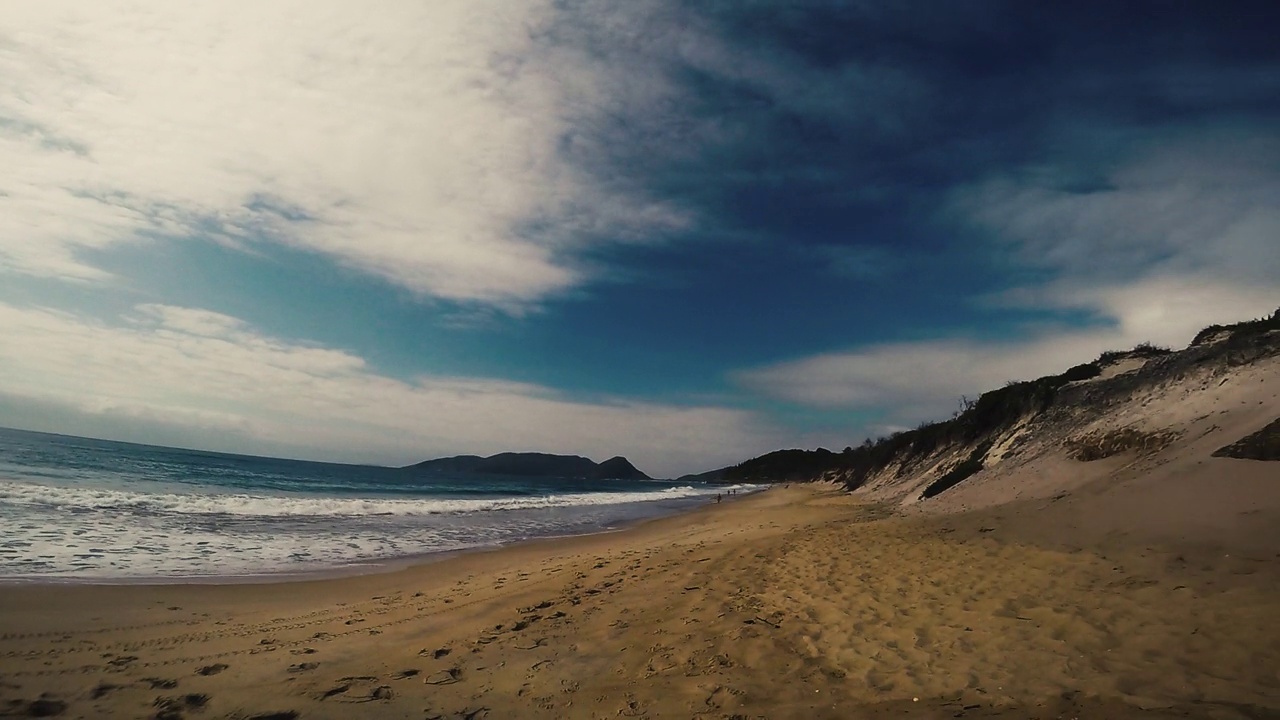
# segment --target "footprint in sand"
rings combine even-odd
[[[228,665],[221,663],[214,664],[202,667],[197,670],[197,674],[204,676],[211,676],[222,672],[228,668]]]
[[[192,693],[179,697],[159,697],[153,703],[158,709],[153,717],[157,720],[180,720],[184,717],[183,710],[199,711],[207,705],[210,699],[208,695]]]
[[[367,694],[361,695],[350,694],[352,689],[362,685],[367,688],[371,684],[378,681],[378,678],[371,676],[352,676],[339,679],[339,684],[322,693],[318,698],[323,701],[333,699],[342,702],[367,702],[377,700],[387,701],[393,699],[395,694],[389,685],[379,685],[368,690]]]
[[[328,690],[321,694],[320,699],[325,700],[344,693],[350,689],[351,685],[349,682],[344,684],[340,684]]]
[[[28,704],[26,711],[26,715],[33,717],[51,717],[61,715],[67,710],[68,705],[63,701],[46,697],[42,697]]]
[[[424,680],[424,684],[431,685],[448,685],[460,682],[462,673],[460,668],[455,667],[447,670],[435,673]]]

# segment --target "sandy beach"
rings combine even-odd
[[[1067,547],[1038,520],[1056,511],[1049,500],[957,515],[902,517],[824,483],[784,487],[615,533],[529,543],[374,575],[276,584],[123,586],[59,585],[6,586],[0,594],[0,714],[10,717],[304,718],[907,717],[1177,717],[1262,718],[1280,714],[1280,549],[1257,543],[1242,555],[1213,544],[1112,537],[1094,547]]]

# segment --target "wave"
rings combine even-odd
[[[98,488],[78,488],[0,481],[0,504],[63,509],[71,512],[112,510],[151,514],[172,514],[262,517],[298,516],[335,516],[339,517],[381,515],[406,516],[467,513],[624,504],[703,497],[720,494],[729,488],[683,486],[644,492],[599,492],[492,498],[381,498],[294,496],[247,494],[206,494],[146,493]],[[751,491],[755,486],[733,486],[742,491]]]

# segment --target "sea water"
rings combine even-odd
[[[4,429],[0,429],[0,580],[164,581],[187,578],[232,579],[339,570],[374,569],[407,557],[500,545],[525,539],[599,532],[639,520],[686,510],[728,490],[723,486],[655,481],[426,475],[409,469],[336,464],[204,452]],[[758,488],[738,485],[738,493]]]

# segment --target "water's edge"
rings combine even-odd
[[[620,533],[654,522],[711,509],[718,503],[708,498],[703,502],[660,515],[625,519],[609,526],[573,533],[538,535],[472,547],[407,554],[299,571],[283,571],[246,574],[136,576],[115,578],[103,577],[68,577],[0,576],[0,587],[97,586],[189,586],[266,585],[310,582],[394,573],[414,567],[441,562],[461,556],[502,551],[510,548],[530,546],[539,543]],[[763,486],[739,495],[724,495],[724,501],[740,499],[768,489]]]

